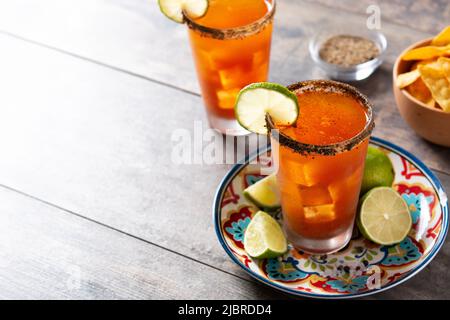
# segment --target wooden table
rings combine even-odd
[[[291,298],[254,281],[229,259],[217,241],[211,218],[211,209],[214,190],[231,165],[176,165],[171,162],[171,134],[175,128],[184,128],[192,132],[196,120],[206,122],[189,48],[185,26],[173,23],[161,15],[154,0],[4,0],[0,5],[0,298],[166,299],[242,299]],[[358,87],[374,101],[377,127],[374,134],[400,145],[421,158],[438,176],[446,189],[450,191],[450,149],[433,145],[419,138],[403,121],[396,109],[391,89],[391,70],[395,56],[410,43],[434,34],[450,20],[450,6],[447,1],[413,1],[388,0],[379,2],[383,19],[381,31],[388,37],[389,47],[385,64],[368,80]],[[270,80],[286,84],[303,79],[324,77],[322,73],[313,67],[307,51],[308,39],[316,29],[332,23],[358,25],[365,23],[367,6],[375,1],[319,1],[279,0],[272,47]],[[372,298],[450,298],[448,263],[450,256],[450,245],[448,240],[434,261],[419,274],[406,283]]]

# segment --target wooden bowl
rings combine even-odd
[[[409,71],[411,66],[414,61],[403,61],[401,58],[406,52],[414,48],[424,46],[430,44],[431,39],[427,39],[414,44],[405,50],[396,60],[393,70],[393,89],[397,106],[400,113],[403,118],[416,133],[425,139],[436,144],[448,147],[450,147],[450,114],[436,108],[432,108],[410,95],[408,91],[400,89],[395,85],[396,79],[398,74]]]

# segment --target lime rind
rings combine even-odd
[[[275,258],[284,254],[288,250],[286,237],[277,221],[270,215],[263,211],[258,211],[252,219],[245,232],[244,239],[244,248],[250,257],[260,259],[271,258]]]
[[[252,185],[246,188],[243,192],[244,196],[258,207],[267,211],[273,211],[279,209],[281,206],[276,177],[276,173],[274,173],[258,181]]]
[[[243,88],[238,94],[235,105],[235,112],[236,118],[240,125],[249,131],[260,134],[267,134],[266,122],[265,120],[266,114],[269,114],[276,125],[292,125],[297,119],[299,111],[298,101],[295,94],[285,87],[279,84],[267,82],[260,82],[251,84]]]
[[[208,0],[158,0],[158,4],[161,12],[167,17],[172,20],[178,23],[184,23],[184,18],[183,11],[189,18],[196,19],[203,17],[206,13],[208,9],[209,5]]]
[[[378,187],[371,190],[364,195],[360,202],[360,211],[357,220],[357,225],[364,237],[380,245],[392,245],[401,242],[409,233],[412,226],[412,220],[407,203],[404,200],[395,190],[389,187]]]
[[[392,186],[395,176],[395,172],[391,161],[385,153],[379,149],[373,146],[369,146],[368,151],[366,156],[365,165],[362,184],[361,187],[361,194],[365,194],[373,188],[383,186],[388,187]]]

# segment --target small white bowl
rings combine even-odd
[[[330,78],[338,80],[351,81],[363,80],[370,76],[377,68],[382,63],[385,51],[387,47],[387,40],[383,34],[377,31],[368,29],[356,30],[342,27],[331,30],[323,30],[312,37],[309,43],[309,51],[313,60]],[[380,51],[380,54],[375,58],[360,64],[347,67],[340,66],[336,64],[332,64],[325,61],[319,56],[319,51],[323,43],[330,38],[338,35],[347,35],[363,37],[371,40],[376,44]]]

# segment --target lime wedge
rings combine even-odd
[[[280,226],[275,219],[265,212],[263,211],[258,211],[253,218],[245,231],[244,242],[244,247],[249,256],[260,259],[267,258],[274,258],[283,255],[287,250],[287,241]]]
[[[362,234],[368,239],[378,244],[385,245],[391,245],[401,242],[408,234],[412,225],[412,221],[408,206],[401,196],[393,189],[389,187],[376,187],[368,192],[361,200],[360,212],[357,220],[357,224]]]
[[[208,7],[208,0],[158,0],[159,7],[162,13],[172,20],[179,23],[183,23],[184,19],[183,14],[183,10],[190,18],[195,19],[200,18],[206,14]]]
[[[260,180],[254,184],[246,188],[243,192],[244,196],[245,196],[257,206],[268,211],[272,211],[277,209],[281,207],[276,177],[276,173],[274,173]]]
[[[285,87],[274,83],[262,82],[251,84],[245,87],[240,91],[235,104],[235,114],[237,119],[241,126],[250,131],[261,134],[267,134],[265,118],[267,112],[269,114],[276,125],[292,125],[297,119],[299,111],[298,102],[296,95]]]

